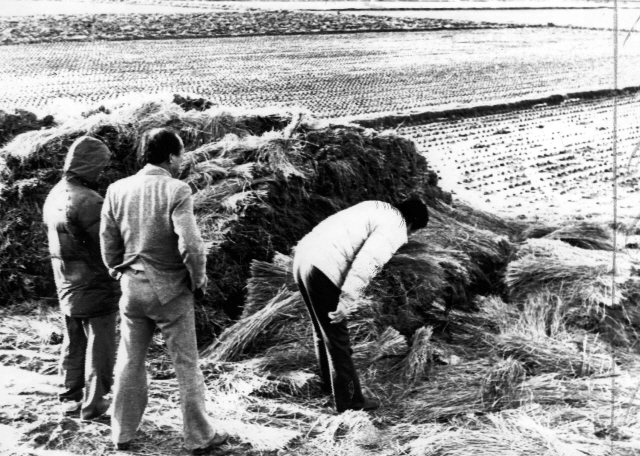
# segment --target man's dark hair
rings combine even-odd
[[[157,128],[145,132],[140,143],[138,154],[138,161],[143,166],[147,164],[158,165],[169,160],[169,155],[180,155],[182,148],[182,143],[178,135],[173,131],[163,128]]]
[[[411,225],[411,230],[417,230],[426,227],[429,219],[428,210],[426,204],[421,200],[417,198],[410,198],[396,205],[396,207],[402,215],[406,223]]]

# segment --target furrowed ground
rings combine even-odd
[[[210,39],[45,44],[0,46],[0,107],[40,107],[60,97],[87,103],[139,93],[192,92],[225,106],[300,106],[328,118],[417,112],[463,106],[475,106],[582,90],[610,89],[613,85],[611,36],[609,32],[560,29],[519,29],[431,32],[353,34],[322,36],[286,36]],[[637,69],[640,64],[639,37],[635,34],[620,51],[620,87],[640,85]]]
[[[411,138],[439,172],[442,187],[454,192],[459,198],[474,202],[474,206],[511,216],[520,216],[530,220],[542,219],[547,220],[570,217],[583,220],[602,221],[611,218],[612,178],[613,99],[609,96],[592,100],[569,99],[558,105],[542,103],[532,109],[504,111],[500,113],[450,120],[444,118],[425,124],[407,122],[398,129],[398,133]],[[640,215],[636,202],[638,178],[636,147],[640,142],[640,125],[638,121],[640,102],[637,95],[626,95],[618,98],[617,134],[619,210],[621,221],[631,222]]]

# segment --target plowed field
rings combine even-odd
[[[441,187],[455,191],[458,196],[481,207],[513,216],[518,215],[528,218],[557,219],[569,214],[586,218],[610,218],[613,210],[613,98],[589,101],[570,100],[559,106],[542,105],[532,109],[514,111],[478,117],[402,127],[399,132],[415,141],[419,151],[423,152],[441,177]],[[640,208],[637,204],[639,176],[639,158],[634,150],[640,142],[640,99],[637,95],[618,98],[617,117],[618,191],[620,216],[628,221],[640,215]]]
[[[318,36],[286,36],[210,39],[11,45],[0,47],[0,106],[5,108],[42,106],[54,98],[63,97],[85,102],[114,98],[131,93],[187,92],[200,95],[222,104],[236,106],[301,105],[324,117],[356,116],[414,112],[449,107],[490,104],[501,101],[583,90],[613,88],[613,63],[611,32],[561,29],[519,29],[434,32],[345,34]],[[620,87],[639,85],[640,35],[633,35],[620,52]]]

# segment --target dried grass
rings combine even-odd
[[[276,295],[264,308],[249,316],[240,320],[225,330],[213,344],[202,351],[201,356],[211,362],[231,361],[236,359],[249,348],[261,342],[269,341],[269,334],[274,332],[274,327],[284,326],[290,318],[299,318],[301,312],[304,307],[300,294],[283,290]]]
[[[297,285],[294,279],[292,269],[294,259],[290,256],[276,252],[271,262],[267,262],[254,260],[251,264],[251,276],[247,282],[247,296],[243,313],[243,317],[248,317],[263,307],[279,290],[284,289],[294,292],[298,289]]]
[[[456,416],[485,411],[485,405],[481,393],[483,384],[482,380],[493,364],[488,360],[479,360],[454,366],[441,366],[432,370],[429,381],[417,386],[400,399],[399,405],[402,411],[402,417],[403,421],[414,424],[427,423],[449,419]]]
[[[373,424],[370,416],[366,412],[360,411],[347,410],[347,411],[336,416],[330,417],[319,424],[320,432],[318,439],[330,442],[337,440],[349,440],[359,445],[369,446],[367,447],[375,446],[379,441],[381,437],[381,433]]]
[[[264,371],[275,373],[297,369],[312,369],[316,367],[317,361],[311,337],[311,324],[305,322],[305,329],[308,331],[300,341],[281,343],[273,347],[269,347],[256,361],[256,367]]]
[[[595,250],[614,251],[613,242],[611,230],[604,226],[593,223],[580,223],[561,227],[547,234],[544,238],[560,240],[572,246],[589,250]]]
[[[532,339],[527,335],[511,333],[499,335],[494,338],[494,351],[504,357],[512,357],[523,363],[527,370],[535,375],[546,373],[552,373],[569,377],[585,376],[610,372],[613,365],[611,357],[603,353],[601,348],[593,345],[583,344],[583,351],[578,350],[575,343],[569,340],[563,342],[550,338],[542,338]]]
[[[239,420],[228,419],[222,420],[212,420],[215,429],[227,432],[233,439],[237,439],[241,443],[250,445],[254,451],[264,452],[270,452],[284,449],[293,441],[303,436],[301,432],[293,429],[277,428],[276,427],[244,422]]]
[[[429,365],[433,363],[434,350],[431,341],[433,331],[433,327],[422,327],[415,332],[412,339],[412,344],[408,354],[402,362],[401,374],[407,384],[415,384],[421,381],[427,376],[429,369]]]
[[[504,279],[512,300],[525,300],[529,295],[545,291],[558,295],[569,306],[591,306],[608,305],[621,302],[623,295],[621,288],[617,287],[615,296],[612,296],[612,283],[613,277],[611,253],[601,251],[587,250],[570,246],[558,240],[530,239],[525,242],[519,250],[515,261],[509,262]],[[615,279],[617,283],[622,284],[630,277],[631,263],[625,257],[618,257]]]
[[[556,431],[536,421],[523,413],[518,413],[511,416],[497,415],[488,415],[486,422],[481,424],[478,429],[443,428],[432,428],[430,432],[416,440],[409,445],[412,456],[459,456],[472,454],[481,456],[508,455],[518,456],[533,455],[564,456],[581,456],[585,454],[573,447],[570,443],[565,441]]]
[[[355,340],[361,341],[353,346],[353,361],[366,363],[369,366],[376,362],[386,358],[403,356],[407,353],[408,349],[406,338],[395,329],[391,327],[387,327],[375,340],[370,337],[373,334],[375,321],[366,319],[363,321],[358,318],[357,321],[352,322],[350,327],[351,337]]]
[[[518,361],[512,358],[507,358],[496,363],[487,373],[482,380],[481,389],[481,394],[482,400],[487,410],[497,410],[517,404],[522,398],[522,389],[521,385],[527,375],[522,364]]]

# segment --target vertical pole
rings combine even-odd
[[[614,63],[613,67],[614,75],[613,119],[613,145],[612,149],[613,153],[613,224],[614,228],[613,247],[613,257],[612,266],[613,270],[612,279],[612,306],[615,302],[617,267],[617,240],[618,196],[617,188],[618,166],[617,156],[618,128],[617,122],[618,118],[618,40],[618,0],[614,0],[614,58]],[[611,385],[610,424],[610,442],[612,455],[614,452],[614,440],[613,435],[615,431],[615,405],[616,393],[615,370],[616,355],[613,343],[611,349],[612,368]]]

